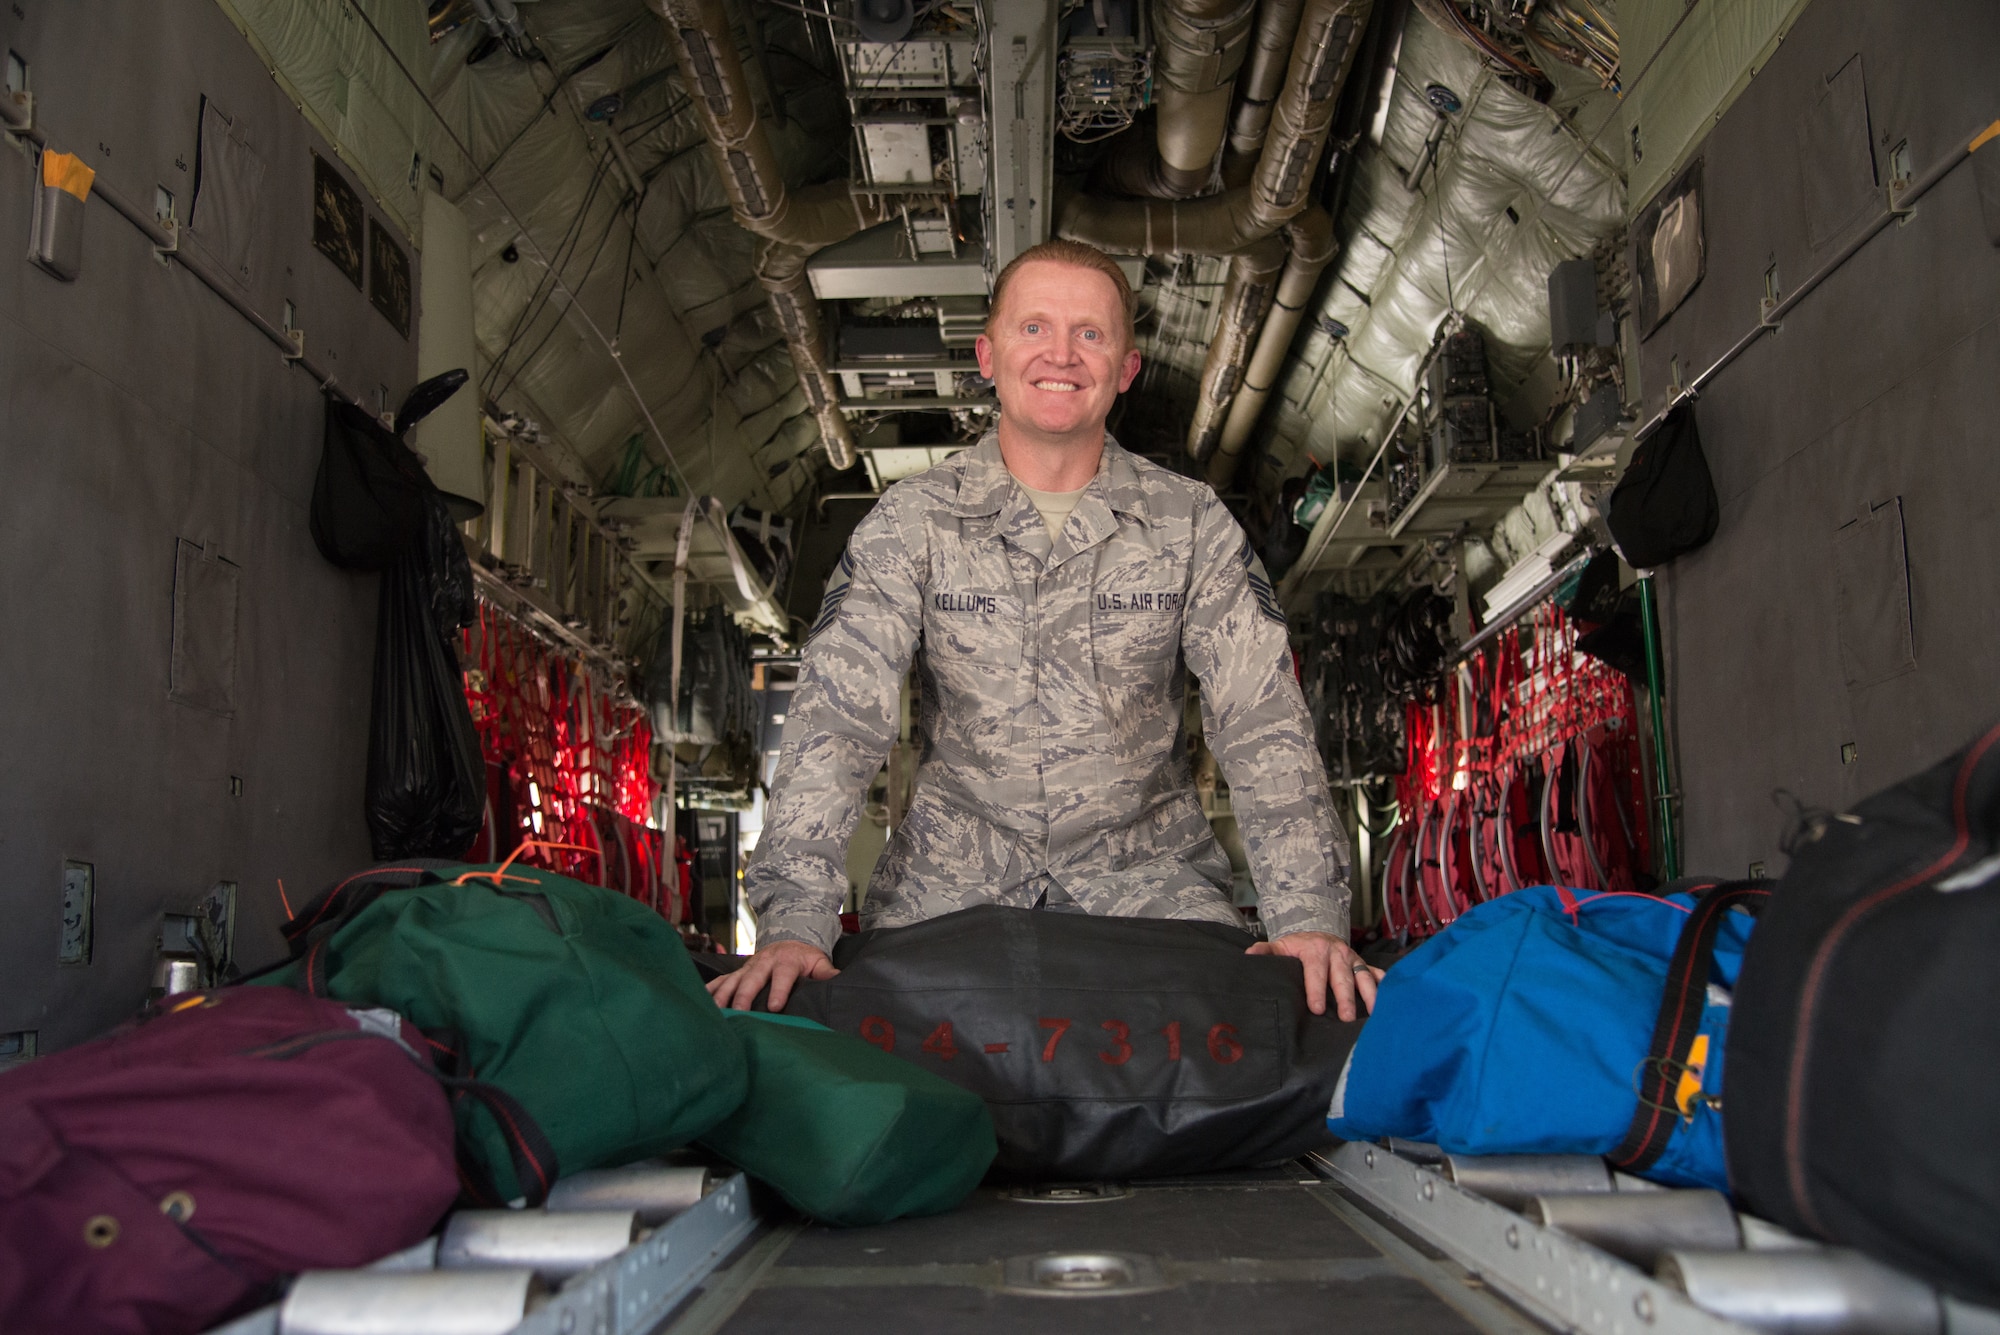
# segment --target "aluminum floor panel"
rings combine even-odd
[[[1138,1188],[1126,1198],[1077,1204],[1026,1203],[1007,1199],[1002,1191],[984,1189],[950,1214],[861,1229],[806,1228],[779,1261],[777,1266],[895,1266],[992,1263],[1013,1255],[1050,1251],[1130,1251],[1192,1262],[1244,1256],[1267,1260],[1373,1257],[1379,1253],[1366,1241],[1331,1218],[1294,1180],[1279,1184],[1224,1188]]]
[[[1126,1329],[1211,1335],[1216,1331],[1304,1331],[1324,1324],[1388,1335],[1520,1335],[1527,1323],[1454,1270],[1428,1262],[1406,1248],[1384,1250],[1327,1203],[1338,1191],[1296,1164],[1281,1170],[1137,1185],[1127,1197],[1060,1205],[1010,1199],[1005,1189],[985,1188],[949,1215],[857,1229],[781,1225],[711,1278],[706,1293],[666,1329],[681,1335],[746,1335],[806,1329],[825,1335],[895,1330],[1100,1332]],[[1008,1259],[1050,1253],[1108,1253],[1142,1257],[1157,1265],[1158,1287],[1145,1292],[1041,1295],[1008,1291]]]
[[[1468,1335],[1475,1329],[1414,1280],[1386,1278],[1355,1284],[1182,1285],[1163,1292],[1126,1297],[1052,1298],[1017,1296],[969,1287],[909,1287],[892,1290],[847,1288],[807,1290],[759,1288],[722,1330],[728,1335],[761,1335],[810,1330],[816,1335],[879,1335],[886,1331],[961,1332],[968,1334],[1105,1335],[1107,1331],[1142,1330],[1160,1335],[1217,1335],[1221,1332],[1348,1330],[1377,1335]]]

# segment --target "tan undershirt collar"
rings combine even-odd
[[[1059,535],[1075,505],[1089,484],[1072,491],[1062,492],[1043,491],[1028,486],[1016,477],[1016,481],[1028,496],[1044,520],[1052,541]]]

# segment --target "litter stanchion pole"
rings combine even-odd
[[[1662,882],[1670,881],[1681,875],[1674,824],[1673,790],[1663,708],[1663,673],[1657,610],[1651,573],[1641,573],[1638,582],[1644,645],[1655,779],[1659,865]]]

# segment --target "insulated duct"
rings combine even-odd
[[[1197,459],[1206,457],[1216,448],[1260,328],[1271,305],[1275,281],[1285,263],[1285,245],[1275,236],[1259,240],[1232,257],[1221,301],[1221,319],[1204,363],[1197,400],[1187,436],[1189,454]]]
[[[1165,0],[1156,7],[1156,131],[1160,181],[1174,199],[1194,196],[1207,186],[1218,149],[1221,145],[1237,73],[1242,64],[1255,10],[1255,0]]]
[[[1247,184],[1256,165],[1271,118],[1273,103],[1282,86],[1292,46],[1297,36],[1304,0],[1264,0],[1246,67],[1239,79],[1240,96],[1231,122],[1222,164],[1223,186],[1236,187]]]
[[[1208,481],[1219,491],[1233,482],[1245,446],[1285,362],[1294,335],[1322,275],[1338,252],[1331,217],[1316,205],[1303,211],[1285,227],[1289,251],[1276,293],[1237,393],[1230,402],[1207,468]],[[1190,446],[1198,443],[1191,431]]]
[[[831,461],[838,470],[854,466],[855,444],[826,366],[815,301],[806,285],[804,261],[811,253],[891,217],[880,198],[854,194],[844,180],[790,191],[759,121],[721,0],[650,0],[662,20],[689,93],[700,116],[737,223],[766,241],[758,274],[770,297]]]
[[[1303,10],[1272,0],[1258,31],[1257,53],[1245,85],[1246,101],[1262,92],[1271,94],[1267,110],[1253,109],[1237,121],[1243,133],[1235,142],[1246,154],[1257,145],[1256,165],[1247,182],[1210,197],[1188,201],[1114,200],[1079,195],[1064,211],[1058,234],[1116,253],[1203,253],[1235,255],[1224,292],[1221,324],[1206,356],[1186,445],[1194,460],[1212,460],[1211,477],[1228,481],[1279,371],[1302,311],[1335,250],[1330,220],[1322,210],[1308,210],[1308,197],[1346,77],[1372,6],[1372,0],[1299,0]],[[1280,327],[1260,339],[1282,253],[1273,242],[1279,229],[1287,229],[1291,255],[1279,286]],[[1234,410],[1232,401],[1247,382],[1258,386],[1254,402]],[[1282,85],[1273,88],[1273,73],[1289,39],[1290,58]],[[1161,105],[1163,130],[1170,109]]]
[[[1344,80],[1374,0],[1307,0],[1284,84],[1273,104],[1270,129],[1249,184],[1212,196],[1189,200],[1140,199],[1120,200],[1080,194],[1069,202],[1058,225],[1058,235],[1120,254],[1233,254],[1275,233],[1304,209]]]
[[[824,361],[825,339],[820,325],[818,301],[811,288],[806,264],[812,252],[809,247],[766,239],[757,258],[757,273],[793,357],[801,390],[819,425],[830,461],[837,470],[852,468],[857,458],[851,429],[838,405],[839,389]]]
[[[1150,142],[1141,134],[1124,135],[1099,164],[1095,185],[1117,195],[1178,199],[1196,196],[1207,187],[1227,121],[1236,76],[1243,63],[1256,0],[1160,0],[1155,7],[1155,135]]]

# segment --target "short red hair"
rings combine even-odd
[[[1134,324],[1137,306],[1137,298],[1122,269],[1110,255],[1084,242],[1058,238],[1043,242],[1020,253],[1002,269],[996,280],[985,331],[990,335],[993,318],[1001,308],[1008,283],[1023,265],[1034,262],[1053,262],[1097,271],[1110,278],[1119,297],[1125,317],[1126,346],[1130,348],[1136,344]]]

